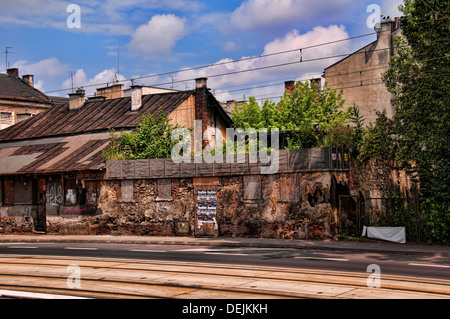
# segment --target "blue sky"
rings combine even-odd
[[[8,58],[10,67],[18,67],[21,74],[34,74],[36,86],[45,92],[70,88],[69,71],[73,72],[76,87],[114,81],[115,75],[121,80],[141,77],[205,65],[213,65],[207,68],[150,77],[138,80],[137,84],[155,85],[175,81],[173,87],[177,89],[192,88],[195,77],[239,71],[295,61],[299,57],[299,52],[243,61],[238,63],[216,64],[238,59],[285,51],[374,32],[366,25],[371,12],[366,11],[370,4],[378,4],[383,15],[398,16],[400,0],[234,0],[222,1],[186,0],[75,0],[71,1],[53,0],[0,0],[0,48],[2,53],[7,45],[14,48]],[[283,90],[281,83],[287,80],[298,80],[320,76],[324,68],[338,60],[329,59],[310,63],[306,63],[210,78],[208,84],[219,100],[242,99],[251,95],[262,98],[282,95]],[[375,40],[375,35],[303,51],[305,59],[349,53]],[[71,3],[80,6],[81,27],[69,29],[67,19],[73,12],[67,12],[67,8]],[[120,40],[120,74],[117,75],[117,49]],[[0,72],[5,72],[5,54],[0,60]],[[57,91],[49,94],[66,96],[69,91]],[[92,94],[95,88],[87,88],[88,94]],[[255,86],[264,87],[245,90]],[[126,87],[130,85],[129,81],[124,83]]]

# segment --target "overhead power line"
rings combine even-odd
[[[290,53],[295,52],[300,52],[300,50],[304,50],[319,47],[338,43],[351,40],[365,37],[378,34],[375,32],[370,33],[347,38],[318,44],[295,49],[288,50],[267,54],[234,60],[205,65],[196,67],[186,68],[178,70],[166,72],[155,74],[139,77],[135,77],[131,79],[120,80],[115,83],[121,83],[125,82],[138,80],[151,78],[190,71],[193,71],[205,68],[224,65],[233,63],[237,63],[250,60],[259,59],[267,57]],[[84,88],[93,87],[110,84],[112,82],[105,82],[103,83],[99,83],[83,86]],[[51,93],[64,91],[71,90],[68,88],[66,89],[61,89],[48,91],[43,93]],[[305,60],[302,61],[305,62]]]
[[[351,53],[341,54],[330,56],[316,58],[305,60],[304,58],[302,61],[298,60],[291,62],[282,63],[278,64],[259,67],[242,70],[207,75],[208,78],[212,78],[225,76],[230,75],[245,73],[262,70],[273,68],[283,67],[298,64],[318,61],[323,60],[332,59],[342,57],[346,57],[352,54],[364,54],[367,52],[358,52],[356,53]],[[155,86],[159,86],[172,85],[176,83],[180,83],[195,80],[195,78],[187,78],[189,79],[184,79],[166,82],[161,83],[153,84]],[[386,48],[384,49],[379,49],[371,52],[379,51],[390,50],[390,48]],[[64,91],[65,89],[60,90],[45,92],[48,93],[60,91]],[[99,86],[97,85],[90,85],[85,87],[83,88]],[[119,82],[125,82],[124,80]]]
[[[243,73],[267,69],[287,66],[301,63],[305,63],[348,56],[358,54],[366,54],[366,52],[355,52],[311,59],[304,60],[302,53],[304,50],[329,45],[377,34],[376,32],[361,35],[338,40],[328,42],[290,50],[283,51],[235,60],[227,61],[206,65],[167,72],[132,78],[132,79],[121,80],[115,81],[115,83],[132,82],[142,79],[146,79],[183,72],[191,71],[228,64],[257,59],[278,55],[296,52],[301,53],[301,58],[296,61],[260,67],[221,73],[222,74],[205,75],[206,77],[211,78]],[[180,83],[195,80],[195,78],[188,78],[190,79],[185,79],[155,84],[151,84],[154,86],[172,85],[176,83]],[[97,87],[103,85],[107,85],[112,82],[105,82],[82,86],[84,88]],[[64,89],[46,91],[45,94],[71,90],[68,88]],[[386,50],[390,50],[390,48],[386,48],[384,49],[379,49],[371,51],[372,52]],[[391,32],[389,29],[382,32]]]
[[[353,81],[346,82],[345,86],[337,87],[333,87],[332,90],[343,90],[353,88],[358,88],[371,86],[385,84],[380,78],[370,78],[366,79],[362,79],[362,84],[360,79]],[[426,80],[430,78],[439,77],[443,77],[450,76],[450,73],[443,73],[441,74],[424,74],[418,77],[415,77],[416,80]],[[262,98],[258,97],[277,94],[275,93],[271,93],[259,95],[252,96],[258,101],[262,100],[266,100],[282,98],[285,92],[280,92],[278,96],[274,96]],[[371,81],[374,81],[370,83],[363,83]],[[358,84],[352,84],[356,82]]]

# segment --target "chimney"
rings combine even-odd
[[[387,17],[382,16],[380,24],[378,25],[377,34],[377,50],[387,50],[382,52],[384,55],[384,52],[389,52],[389,56],[393,56],[394,52],[394,37],[393,33],[395,30],[395,24],[396,24],[395,20],[390,18],[389,16]],[[380,55],[380,53],[377,54]]]
[[[122,84],[113,84],[113,85],[109,87],[99,88],[97,90],[97,96],[103,96],[108,100],[112,99],[121,98],[123,97],[123,89],[124,85]]]
[[[195,80],[196,84],[196,90],[201,89],[207,89],[207,78],[205,77],[201,78],[198,78]]]
[[[285,91],[288,91],[290,95],[291,94],[292,94],[295,88],[295,81],[286,81],[285,84]]]
[[[19,78],[19,69],[17,68],[11,68],[7,69],[7,74],[10,76],[17,78]]]
[[[132,91],[131,92],[131,111],[136,111],[140,109],[142,105],[142,92],[143,94],[142,86],[134,85],[132,86],[131,87]]]
[[[32,87],[34,87],[34,75],[23,75],[22,78],[24,81]]]
[[[79,89],[74,93],[69,94],[69,110],[75,110],[79,109],[84,105],[85,101],[85,90],[81,89]]]

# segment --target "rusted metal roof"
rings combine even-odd
[[[150,114],[154,117],[158,114],[160,107],[167,116],[171,113],[196,92],[196,90],[175,92],[149,95],[144,95],[142,99],[142,107],[136,111],[131,111],[131,97],[97,101],[88,101],[79,110],[69,110],[69,104],[56,105],[34,117],[30,118],[8,128],[0,131],[0,175],[33,174],[48,174],[66,172],[86,171],[99,170],[106,167],[102,157],[102,151],[109,143],[110,136],[108,129],[124,129],[128,131],[135,130],[142,121],[143,116]],[[231,120],[217,101],[208,91],[208,107],[211,107],[230,124]]]
[[[51,102],[50,98],[43,93],[28,84],[23,80],[19,78],[5,74],[0,74],[0,99],[8,99],[26,101],[43,103],[50,104]]]
[[[57,172],[76,171],[97,170],[104,167],[102,156],[102,150],[109,144],[109,133],[98,133],[94,134],[81,134],[74,136],[70,136],[54,138],[44,138],[31,141],[27,140],[9,143],[0,143],[0,175],[53,173]]]
[[[68,104],[62,105],[56,105],[48,110],[36,116],[8,128],[0,131],[0,141],[6,141],[37,138],[56,136],[63,136],[84,133],[104,132],[110,128],[119,129],[123,128],[128,129],[136,128],[142,120],[143,116],[150,113],[155,117],[159,111],[159,107],[163,109],[166,115],[170,114],[174,110],[194,93],[194,91],[181,91],[183,92],[168,93],[143,96],[142,103],[142,107],[137,111],[131,111],[131,98],[129,97],[114,99],[110,100],[86,102],[80,109],[71,111]]]
[[[141,108],[137,111],[131,111],[131,97],[108,100],[87,102],[78,110],[69,110],[69,104],[57,105],[38,115],[8,128],[0,131],[0,175],[31,174],[39,174],[95,170],[106,167],[102,157],[102,151],[109,143],[109,128],[132,130],[138,127],[144,115],[151,114],[156,117],[161,107],[167,116],[192,95],[194,91],[178,92],[143,96]]]

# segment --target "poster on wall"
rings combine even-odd
[[[198,191],[197,194],[197,227],[200,229],[204,225],[212,225],[214,229],[217,229],[216,215],[217,203],[217,191]]]

